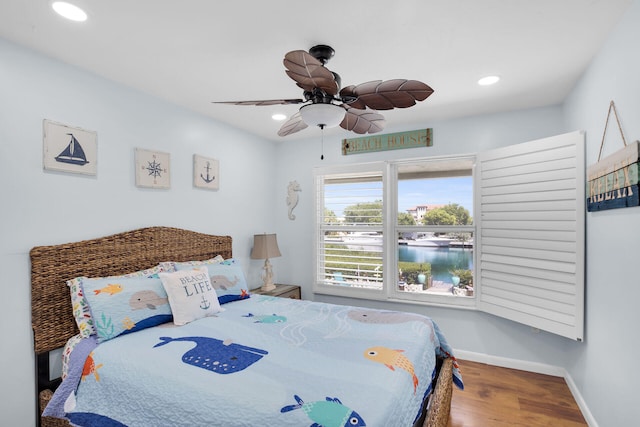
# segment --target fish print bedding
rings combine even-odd
[[[437,356],[452,357],[451,349],[435,323],[427,317],[415,314],[367,309],[256,295],[226,304],[222,312],[181,326],[168,323],[121,336],[99,344],[94,337],[84,338],[70,354],[68,375],[54,395],[43,415],[64,418],[78,426],[247,426],[251,425],[340,427],[347,426],[412,426],[419,416],[422,401],[431,391]],[[463,386],[458,369],[454,367],[454,381],[459,387]]]

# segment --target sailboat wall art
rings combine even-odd
[[[90,175],[97,175],[97,134],[96,132],[55,122],[44,118],[43,123],[43,166],[45,170],[57,171]]]

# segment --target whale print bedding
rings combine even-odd
[[[86,338],[76,345],[70,356],[67,376],[52,398],[43,415],[68,419],[72,425],[87,426],[324,426],[412,426],[419,416],[424,398],[430,393],[436,365],[436,356],[453,357],[451,349],[435,323],[427,317],[414,314],[366,309],[257,295],[225,304],[224,310],[211,317],[200,319],[182,326],[166,323],[99,343],[94,337]],[[463,386],[457,366],[454,370],[454,383]]]

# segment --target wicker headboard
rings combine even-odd
[[[66,281],[79,276],[98,277],[124,274],[152,267],[163,261],[181,261],[209,259],[219,254],[226,258],[232,258],[232,238],[228,236],[215,236],[169,227],[149,227],[90,240],[58,245],[34,247],[30,252],[31,264],[32,300],[32,327],[34,332],[35,354],[41,354],[64,346],[67,340],[78,332],[72,313],[69,292]]]

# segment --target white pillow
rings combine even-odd
[[[206,267],[193,268],[195,269],[184,270],[168,273],[164,272],[158,274],[167,293],[175,325],[183,325],[198,319],[214,315],[222,310],[219,303],[216,292],[210,281],[208,271]]]

